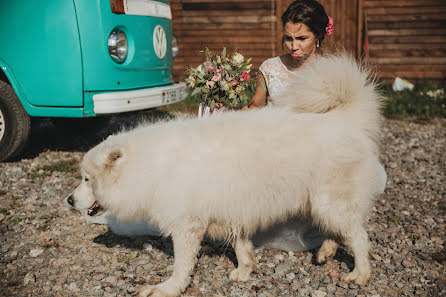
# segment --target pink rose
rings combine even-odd
[[[333,34],[334,30],[334,26],[333,19],[330,17],[327,18],[329,19],[326,29],[326,35],[329,36]]]
[[[197,69],[197,71],[201,72],[202,68],[202,64],[198,65],[196,69]]]
[[[245,80],[249,79],[250,76],[248,72],[244,71],[242,74],[241,78],[239,79],[242,81],[247,81]]]
[[[207,86],[211,88],[214,87],[214,83],[216,82],[212,81],[208,81],[206,84]]]
[[[236,80],[234,80],[230,82],[232,83],[230,84],[234,85],[238,85],[238,81]]]
[[[205,67],[208,72],[215,71],[215,70],[211,63],[210,62],[206,62],[205,65]]]
[[[218,82],[216,81],[220,80],[221,76],[221,74],[218,74],[214,76],[213,75],[212,81]]]

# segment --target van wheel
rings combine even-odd
[[[0,161],[4,161],[9,160],[18,155],[24,147],[28,138],[30,130],[30,118],[22,106],[12,87],[7,83],[3,81],[0,81]]]

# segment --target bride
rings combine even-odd
[[[327,15],[323,6],[315,0],[297,0],[292,2],[282,16],[283,32],[282,44],[287,53],[283,55],[271,58],[263,62],[259,69],[260,73],[257,78],[257,88],[251,101],[245,109],[259,108],[268,105],[274,105],[292,84],[295,74],[308,65],[322,53],[322,43],[325,37],[333,34],[333,20]],[[302,251],[314,249],[322,245],[318,257],[318,262],[322,262],[335,253],[338,246],[336,242],[330,239],[324,240],[323,236],[311,221],[300,218],[293,218],[284,223],[276,225],[265,232],[259,232],[253,236],[252,240],[256,245],[288,251]],[[382,165],[381,183],[376,191],[376,195],[381,194],[384,190],[387,177]]]
[[[245,109],[250,109],[262,107],[266,105],[273,105],[288,88],[292,82],[296,73],[309,64],[322,52],[322,43],[325,37],[333,34],[333,21],[326,13],[324,7],[318,2],[314,0],[298,0],[291,3],[282,16],[283,31],[282,44],[287,53],[283,55],[271,58],[263,62],[259,69],[260,73],[257,78],[257,88],[251,101]],[[293,218],[284,223],[276,225],[264,232],[258,232],[252,239],[256,245],[288,251],[302,251],[314,249],[320,246],[324,240],[323,236],[310,221],[299,218]]]

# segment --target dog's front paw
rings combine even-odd
[[[152,286],[148,285],[139,289],[138,297],[175,297],[164,292],[157,286]]]
[[[354,269],[353,271],[347,274],[340,278],[345,282],[353,282],[360,286],[364,286],[367,284],[370,277],[370,273],[361,273]]]
[[[244,282],[249,280],[250,276],[250,271],[243,269],[238,268],[233,270],[232,270],[229,275],[229,278],[230,280],[239,282],[240,281]]]

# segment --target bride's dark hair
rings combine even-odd
[[[296,0],[291,3],[281,17],[282,22],[284,27],[287,22],[298,23],[302,23],[308,26],[313,33],[321,44],[326,34],[326,28],[328,24],[329,20],[324,8],[318,1],[314,0]]]

